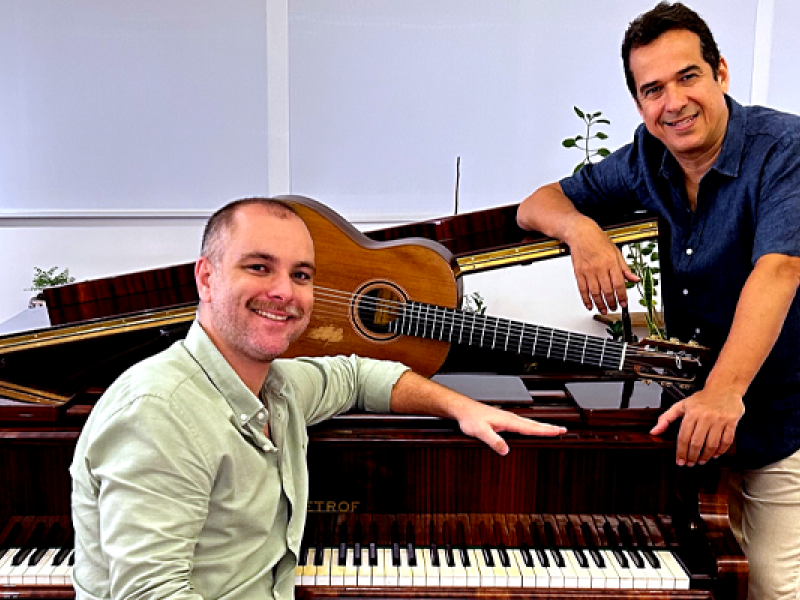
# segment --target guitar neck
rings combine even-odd
[[[626,355],[627,344],[585,334],[535,325],[507,319],[482,315],[418,302],[407,302],[399,311],[397,317],[388,327],[393,333],[499,350],[510,351],[535,357],[551,359],[599,367],[604,369],[621,370],[627,368]]]

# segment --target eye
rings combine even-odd
[[[697,77],[697,73],[687,73],[681,77],[681,81],[688,81]]]
[[[267,265],[260,263],[255,263],[251,264],[245,265],[245,270],[255,273],[263,274],[269,272]]]
[[[643,98],[652,98],[656,97],[661,92],[662,88],[661,86],[653,86],[644,90],[642,94]]]
[[[299,281],[305,283],[309,283],[313,281],[313,277],[311,273],[304,271],[298,271],[293,274],[294,278]]]

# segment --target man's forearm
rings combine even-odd
[[[747,280],[740,296],[731,330],[718,359],[709,376],[705,387],[709,390],[724,389],[743,396],[769,354],[782,329],[783,324],[800,282],[800,258],[774,254],[761,257]]]
[[[572,226],[576,219],[585,219],[563,192],[560,184],[556,182],[540,188],[520,204],[517,215],[517,223],[522,229],[538,231],[548,236],[567,242]]]

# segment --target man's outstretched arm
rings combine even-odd
[[[566,428],[537,422],[517,415],[473,400],[461,394],[427,379],[410,371],[406,371],[397,381],[391,394],[391,410],[396,413],[429,415],[453,419],[457,421],[462,432],[484,442],[500,455],[506,455],[509,450],[508,443],[498,434],[502,432],[511,432],[526,435],[551,436],[561,435],[566,432]]]

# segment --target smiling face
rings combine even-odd
[[[729,88],[729,75],[725,60],[721,59],[715,80],[711,66],[703,59],[699,37],[691,31],[678,29],[665,32],[650,44],[633,49],[630,55],[630,67],[635,82],[637,107],[648,131],[662,142],[682,166],[694,162],[706,163],[709,168],[720,151],[727,127],[728,110],[724,95]]]
[[[308,229],[299,217],[283,208],[252,204],[239,207],[234,215],[232,225],[220,234],[219,251],[199,258],[195,270],[200,298],[199,317],[201,325],[223,355],[244,380],[263,370],[265,375],[270,363],[287,349],[290,343],[299,337],[308,325],[313,304],[314,248]]]

